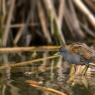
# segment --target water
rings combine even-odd
[[[90,67],[90,68],[87,75],[85,76],[76,75],[73,81],[74,82],[67,82],[69,78],[69,71],[70,66],[66,62],[64,63],[62,58],[60,57],[59,57],[55,59],[45,60],[41,62],[37,62],[32,64],[33,65],[28,65],[24,66],[16,67],[11,68],[10,76],[10,80],[9,78],[7,78],[5,70],[0,70],[0,95],[53,95],[55,93],[51,93],[47,91],[43,90],[43,88],[35,87],[28,85],[30,84],[25,81],[27,80],[31,80],[32,83],[38,85],[42,87],[45,87],[52,88],[58,91],[65,93],[67,95],[95,95],[95,77],[94,73],[95,73],[94,67]],[[45,56],[45,58],[47,54],[48,55],[47,53]]]

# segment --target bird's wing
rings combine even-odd
[[[77,53],[84,57],[85,59],[89,59],[93,57],[95,57],[95,50],[92,49],[85,44],[83,43],[75,43],[68,46],[68,47],[70,51],[70,52],[75,53]]]

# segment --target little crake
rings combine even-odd
[[[68,62],[70,64],[82,65],[86,65],[90,63],[90,60],[86,59],[81,55],[78,53],[73,53],[68,50],[69,49],[63,48],[61,47],[59,51],[62,56],[63,56],[64,60]]]

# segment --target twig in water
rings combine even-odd
[[[25,81],[30,84],[29,85],[38,89],[46,92],[51,93],[58,95],[67,95],[63,92],[59,91],[52,88],[47,87],[49,88],[45,87],[39,86],[39,82],[30,80]]]

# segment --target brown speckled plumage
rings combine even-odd
[[[67,46],[69,47],[67,47],[69,51],[73,53],[77,53],[84,57],[85,59],[89,59],[94,62],[95,62],[95,50],[91,48],[84,43],[74,43],[69,45]]]

